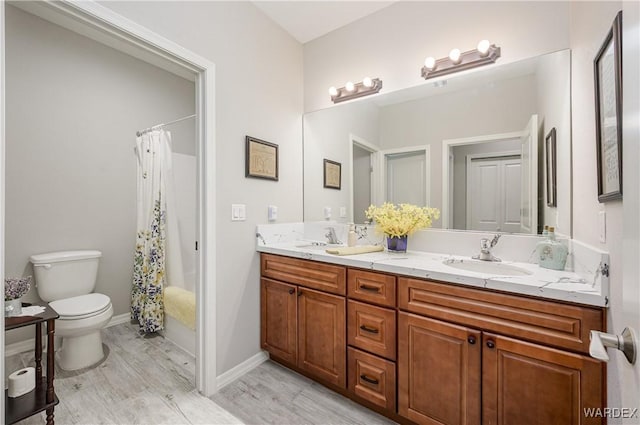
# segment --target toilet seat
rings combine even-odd
[[[59,315],[59,320],[78,320],[98,315],[108,310],[111,306],[111,301],[109,297],[103,294],[97,293],[83,295],[54,301],[49,304]]]

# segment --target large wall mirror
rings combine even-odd
[[[368,205],[388,202],[433,206],[443,211],[440,220],[434,223],[435,228],[523,233],[539,233],[544,225],[555,226],[558,233],[571,236],[570,50],[564,50],[521,61],[455,74],[408,89],[378,95],[306,114],[304,120],[304,220],[309,221],[331,219],[361,223],[365,220],[364,211]],[[341,184],[339,190],[323,187],[323,164],[325,159],[341,164]],[[545,139],[554,130],[555,152],[545,152]],[[555,176],[555,195],[550,203],[547,181],[547,175]],[[554,156],[554,170],[544,162]]]

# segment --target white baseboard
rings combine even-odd
[[[263,350],[240,364],[225,372],[217,377],[217,389],[218,391],[235,380],[247,373],[264,362],[269,359],[269,354]]]
[[[128,323],[131,320],[129,312],[118,315],[114,316],[113,315],[111,319],[105,327],[106,328],[110,327],[124,323]]]
[[[31,338],[26,340],[10,344],[5,346],[5,350],[4,355],[6,357],[17,354],[34,350],[35,342],[35,338]],[[107,324],[105,328],[129,322],[130,318],[130,313],[126,313],[115,316],[112,316],[111,320]],[[45,341],[45,338],[43,338],[43,345]]]

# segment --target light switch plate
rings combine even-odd
[[[233,221],[245,221],[246,219],[246,205],[244,204],[232,204],[231,219]]]
[[[602,243],[606,243],[606,211],[599,211],[598,214],[599,237],[599,241]]]
[[[323,209],[324,214],[324,218],[327,219],[331,219],[332,213],[332,208],[330,207],[324,207],[324,211]]]
[[[346,207],[340,207],[340,218],[346,218],[347,212]]]

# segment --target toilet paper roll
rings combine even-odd
[[[25,394],[31,391],[35,388],[35,369],[32,367],[28,367],[16,371],[9,375],[8,382],[8,397],[14,398]]]

